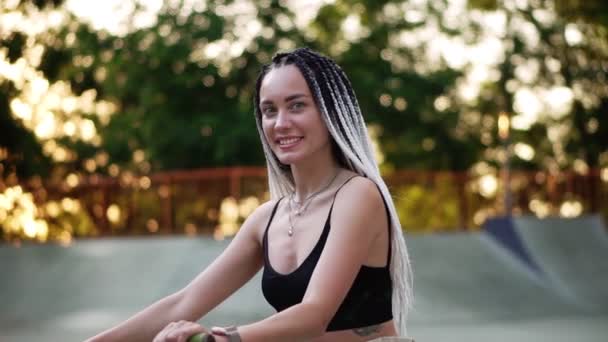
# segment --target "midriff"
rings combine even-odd
[[[365,336],[360,336],[355,333],[352,329],[327,332],[321,336],[311,341],[315,342],[333,342],[337,341],[346,342],[358,342],[369,341],[380,337],[397,336],[397,332],[393,320],[381,324],[379,330],[372,334]]]

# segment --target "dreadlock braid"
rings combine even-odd
[[[276,54],[269,65],[264,65],[257,79],[254,101],[256,124],[263,146],[268,168],[268,175],[271,197],[275,199],[287,195],[293,191],[295,187],[290,167],[281,163],[273,152],[264,134],[262,126],[259,91],[265,75],[273,69],[288,65],[295,65],[304,77],[330,134],[338,156],[346,168],[368,178],[377,184],[389,210],[392,233],[392,251],[390,268],[393,287],[393,315],[401,335],[406,335],[406,322],[408,311],[412,304],[412,274],[409,258],[397,212],[391,196],[385,183],[381,177],[379,169],[374,157],[370,138],[354,91],[345,73],[334,61],[307,48],[300,48],[295,50]]]
[[[340,79],[337,77],[336,70],[340,68],[333,61],[323,57],[318,59],[320,60],[322,70],[324,70],[323,75],[329,74],[329,81],[332,87],[329,87],[334,99],[339,99],[339,97],[335,97],[334,90],[335,89],[340,92],[341,97],[348,93],[342,82],[335,82]],[[353,107],[349,97],[346,101],[350,108],[346,109],[344,101],[334,100],[335,104],[341,106],[341,110],[336,111],[340,119],[346,119],[348,122],[348,129],[357,130],[356,138],[361,138],[360,133],[357,129],[357,124],[361,122],[355,122],[352,120],[358,121],[359,117],[352,114],[356,112]],[[308,51],[305,52],[313,56],[315,56]],[[342,114],[350,114],[352,115],[346,115],[346,118]]]
[[[334,116],[330,116],[332,125],[336,125],[342,135],[347,138],[347,142],[352,149],[353,144],[361,140],[355,125],[353,121],[355,116],[345,107],[344,101],[339,101],[343,97],[343,93],[335,93],[341,91],[340,87],[336,84],[333,72],[333,66],[329,60],[322,58],[318,61],[313,60],[312,62],[316,64],[322,72],[325,84],[329,85],[328,89],[330,93],[326,95],[331,99],[330,101],[333,105],[333,112],[337,114]],[[335,120],[336,116],[339,121],[339,123]],[[352,136],[355,139],[351,139]]]
[[[356,170],[360,173],[365,174],[365,167],[362,166],[365,160],[361,158],[361,154],[348,153],[351,151],[356,151],[361,150],[361,138],[353,121],[354,115],[347,110],[342,99],[348,100],[340,91],[331,72],[337,65],[328,59],[313,53],[308,50],[304,50],[311,60],[307,62],[317,69],[317,78],[323,78],[322,87],[315,87],[315,97],[322,97],[329,106],[321,106],[321,111],[331,114],[323,117],[329,130],[334,133],[332,135],[337,145],[342,147],[342,154],[347,155],[349,161],[357,160],[359,163],[351,163],[351,169]],[[313,83],[317,81],[313,79],[309,82]],[[341,146],[347,145],[346,148]]]
[[[356,150],[356,145],[359,139],[353,139],[350,137],[356,137],[352,128],[353,126],[352,121],[340,114],[347,113],[341,101],[336,101],[336,99],[340,99],[341,94],[337,94],[334,87],[328,87],[327,91],[322,91],[319,86],[315,92],[315,96],[322,95],[324,99],[324,104],[322,111],[324,110],[331,113],[335,113],[339,115],[333,115],[323,118],[328,128],[339,131],[339,136],[344,138],[349,150]],[[322,80],[321,84],[332,85],[333,79],[323,71],[321,75]],[[313,60],[312,62],[321,70],[325,70],[322,65]],[[339,144],[340,146],[340,141],[334,139]],[[355,156],[360,161],[362,160],[357,156]],[[317,82],[313,78],[312,82]]]

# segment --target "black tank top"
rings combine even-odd
[[[389,218],[389,244],[387,265],[383,267],[374,267],[362,265],[348,293],[328,326],[326,331],[332,331],[359,328],[382,323],[392,319],[392,284],[389,270],[391,250],[390,216]],[[313,272],[321,255],[330,230],[330,219],[335,199],[335,195],[321,235],[317,243],[309,255],[298,268],[288,274],[282,274],[275,271],[270,263],[268,253],[268,230],[278,206],[282,199],[278,201],[272,212],[263,237],[264,261],[264,267],[262,279],[262,291],[267,301],[279,312],[299,303],[302,301]],[[388,216],[388,209],[385,202],[385,208]],[[342,186],[347,183],[349,179]]]

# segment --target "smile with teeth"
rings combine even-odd
[[[280,146],[285,146],[292,145],[298,142],[303,138],[301,137],[294,137],[292,138],[287,138],[279,139],[279,141],[278,141]]]

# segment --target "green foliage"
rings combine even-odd
[[[5,149],[8,155],[3,157],[0,153],[0,180],[15,172],[18,177],[28,178],[37,175],[46,175],[51,164],[49,158],[43,155],[41,147],[33,133],[27,129],[19,122],[14,120],[10,112],[9,100],[15,91],[11,84],[0,84],[0,133],[0,152]]]
[[[157,191],[153,190],[138,190],[131,193],[131,203],[136,204],[136,213],[125,213],[126,215],[130,215],[135,218],[129,220],[129,226],[124,228],[131,230],[130,231],[135,234],[139,234],[146,233],[149,220],[156,220],[156,223],[162,222],[158,216],[161,211],[161,203]]]
[[[498,0],[467,0],[467,5],[471,8],[476,8],[486,10],[496,10],[498,6]]]
[[[46,218],[47,223],[49,223],[49,240],[61,240],[61,236],[67,231],[72,236],[79,237],[83,237],[95,235],[97,232],[97,228],[89,215],[84,211],[80,210],[76,212],[70,212],[62,211],[56,218]]]
[[[339,35],[339,24],[349,15],[356,13],[369,31],[364,37],[349,43],[346,51],[332,54],[349,76],[367,122],[381,127],[379,138],[389,168],[443,169],[465,170],[480,158],[481,146],[470,137],[455,136],[454,131],[460,113],[452,111],[441,112],[433,106],[434,100],[439,96],[447,93],[460,75],[459,71],[451,69],[446,66],[430,73],[422,74],[410,68],[396,70],[391,59],[400,56],[414,64],[417,59],[423,58],[418,52],[391,45],[391,36],[402,30],[407,31],[420,26],[402,20],[396,21],[382,20],[385,5],[392,2],[368,2],[363,6],[340,0],[334,4],[324,6],[312,25],[316,32],[327,32],[328,36],[317,34],[317,42],[321,48],[331,54],[337,39],[347,39]],[[430,142],[424,145],[424,141]]]
[[[587,0],[583,1],[575,0],[555,0],[555,8],[558,13],[565,18],[572,19],[579,19],[583,21],[592,22],[601,25],[608,30],[608,4],[603,0]]]
[[[259,65],[257,59],[260,53],[269,55],[278,48],[271,40],[259,41],[260,45],[264,44],[264,50],[257,53],[246,51],[239,57],[224,63],[218,63],[205,58],[192,56],[203,54],[204,49],[216,40],[230,35],[228,20],[217,15],[212,7],[201,13],[193,12],[180,21],[169,9],[159,15],[157,24],[153,27],[136,31],[121,38],[107,37],[108,41],[96,42],[96,35],[83,25],[79,30],[79,45],[75,48],[76,54],[97,56],[102,55],[112,56],[106,62],[96,59],[95,64],[89,69],[66,71],[72,74],[92,74],[96,68],[102,68],[107,77],[94,85],[104,97],[117,100],[120,110],[101,131],[104,143],[102,147],[107,150],[113,161],[123,165],[129,162],[131,150],[141,149],[152,163],[152,170],[179,169],[225,165],[259,165],[263,163],[263,155],[252,115],[251,96],[253,84]],[[278,35],[289,35],[274,27]],[[80,86],[93,87],[80,81]]]
[[[137,172],[233,165],[264,165],[263,155],[253,117],[252,96],[254,81],[261,66],[279,49],[307,45],[334,57],[350,77],[367,121],[380,128],[379,140],[388,168],[405,168],[466,170],[479,160],[499,161],[486,152],[500,147],[494,124],[485,126],[482,122],[494,122],[499,112],[513,113],[513,92],[507,89],[521,60],[539,60],[541,69],[535,85],[560,84],[572,88],[581,86],[592,94],[598,94],[595,106],[577,98],[570,114],[558,120],[539,122],[526,131],[514,131],[511,138],[513,142],[521,141],[537,148],[535,159],[528,161],[514,159],[515,167],[537,168],[547,166],[546,161],[555,157],[555,146],[546,139],[549,128],[558,124],[568,124],[573,130],[562,142],[566,161],[561,167],[567,167],[582,156],[590,166],[601,165],[600,155],[608,146],[606,130],[606,97],[601,85],[606,82],[605,48],[590,39],[575,46],[568,45],[563,38],[567,22],[558,19],[548,24],[538,22],[533,10],[551,4],[546,1],[507,11],[496,1],[478,0],[468,2],[471,7],[501,11],[508,21],[516,17],[533,26],[539,33],[539,47],[529,47],[519,33],[508,29],[503,39],[506,49],[504,61],[497,66],[500,76],[497,81],[484,84],[478,98],[473,103],[461,103],[454,94],[467,69],[452,69],[445,60],[429,63],[422,72],[417,64],[425,64],[427,45],[409,48],[395,43],[396,37],[435,22],[442,33],[475,43],[481,33],[479,23],[472,22],[466,27],[455,28],[446,24],[443,10],[447,2],[430,0],[424,6],[424,21],[408,21],[404,3],[393,1],[371,1],[359,2],[343,0],[323,5],[309,27],[301,29],[293,25],[295,15],[278,0],[258,5],[255,19],[262,25],[259,35],[242,47],[242,53],[229,56],[229,50],[221,50],[217,56],[206,56],[207,49],[237,42],[238,16],[220,15],[223,4],[211,2],[201,11],[184,12],[170,4],[164,5],[154,26],[130,31],[120,36],[96,30],[73,16],[61,27],[34,39],[45,46],[39,69],[52,82],[67,81],[75,95],[94,89],[97,99],[115,103],[116,110],[107,123],[88,110],[77,114],[94,122],[101,139],[96,143],[66,137],[57,139],[57,144],[73,152],[74,158],[61,163],[62,172],[85,172],[84,163],[105,151],[110,159],[93,170],[105,174],[114,165]],[[0,115],[3,132],[0,143],[13,157],[12,162],[3,161],[6,170],[16,165],[21,176],[29,176],[58,168],[42,152],[40,141],[11,114],[10,102],[19,92],[10,81],[3,81]],[[14,32],[1,42],[12,62],[23,56],[26,38],[22,32]],[[353,39],[342,30],[344,20],[357,17],[363,33]],[[548,70],[545,61],[549,58],[557,60],[563,67],[557,72]],[[142,151],[148,167],[141,167],[141,161],[134,161],[134,151]],[[58,1],[34,2],[40,8],[60,5]],[[471,112],[479,117],[466,127],[462,124]],[[584,24],[579,24],[584,35],[590,32]],[[604,6],[595,0],[584,6]],[[447,105],[436,106],[438,99]],[[89,63],[74,62],[88,58]]]
[[[402,186],[395,189],[395,205],[402,225],[405,231],[412,232],[422,232],[445,231],[449,228],[459,227],[459,202],[458,193],[453,183],[446,175],[435,180],[432,188],[419,184]]]

